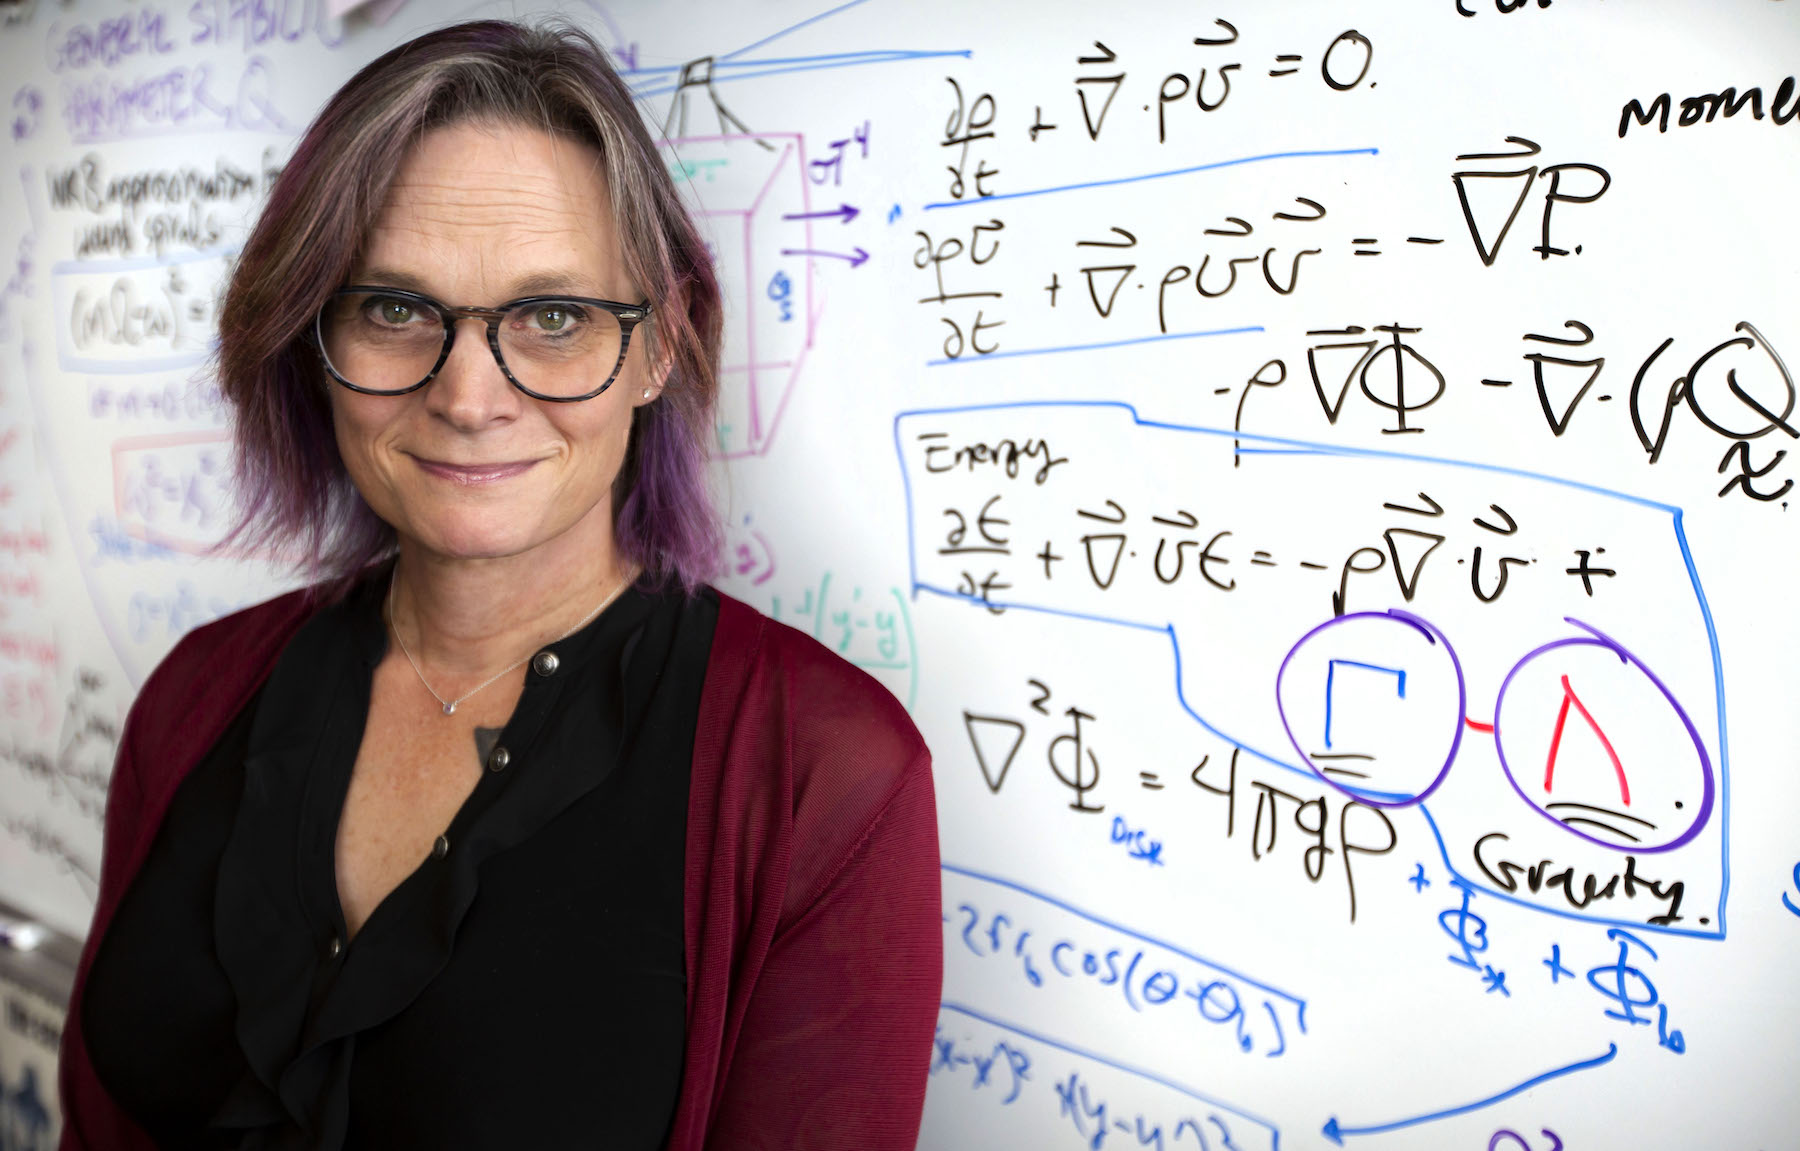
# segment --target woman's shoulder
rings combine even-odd
[[[778,719],[795,735],[836,747],[861,750],[860,759],[889,762],[902,769],[925,756],[925,745],[905,708],[882,683],[807,633],[767,617],[754,608],[723,593],[717,593],[720,606],[708,679],[746,703],[770,710],[770,719]]]
[[[696,759],[717,757],[705,775],[724,784],[746,809],[762,809],[770,786],[787,796],[794,844],[783,916],[802,915],[860,849],[905,854],[895,843],[911,844],[936,867],[936,831],[929,751],[904,707],[883,684],[806,633],[768,618],[749,606],[721,593],[714,644],[703,695]]]
[[[193,735],[205,747],[236,711],[257,689],[292,635],[317,611],[322,601],[316,589],[303,588],[263,601],[197,627],[184,635],[160,662],[141,687],[133,704],[128,734],[133,742],[146,747],[163,748],[183,742],[182,733]]]
[[[182,694],[182,689],[197,680],[216,679],[222,671],[237,671],[272,661],[299,626],[316,611],[322,602],[316,589],[303,587],[241,609],[188,631],[160,662],[142,687],[139,695]]]

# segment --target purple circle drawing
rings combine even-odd
[[[1608,849],[1636,854],[1654,854],[1673,850],[1692,840],[1709,821],[1715,802],[1716,787],[1709,756],[1695,724],[1669,688],[1646,664],[1610,637],[1578,621],[1569,620],[1593,634],[1549,642],[1530,651],[1509,670],[1496,697],[1493,720],[1493,737],[1500,764],[1509,784],[1525,803],[1559,828],[1586,841]],[[1701,797],[1692,820],[1677,836],[1663,844],[1622,843],[1585,832],[1571,825],[1572,820],[1606,828],[1622,838],[1632,838],[1627,831],[1589,817],[1558,816],[1548,807],[1567,806],[1644,825],[1646,821],[1625,813],[1574,803],[1540,804],[1520,783],[1507,754],[1501,719],[1508,692],[1526,666],[1556,651],[1575,648],[1596,648],[1611,654],[1623,665],[1635,669],[1659,692],[1683,727],[1698,759]],[[1594,722],[1563,676],[1563,715],[1559,715],[1557,739],[1571,702],[1591,726]],[[1623,779],[1623,769],[1611,744],[1595,729]]]
[[[1275,691],[1278,714],[1289,741],[1304,763],[1319,779],[1355,801],[1372,807],[1395,808],[1421,803],[1442,784],[1456,758],[1462,736],[1467,698],[1465,681],[1457,654],[1445,634],[1423,618],[1397,608],[1379,612],[1357,612],[1335,617],[1311,629],[1291,647],[1277,672]],[[1283,682],[1299,651],[1315,638],[1354,621],[1376,621],[1392,623],[1415,632],[1447,656],[1456,684],[1456,706],[1450,726],[1450,739],[1442,761],[1425,787],[1414,792],[1398,792],[1358,787],[1332,778],[1314,759],[1321,753],[1310,753],[1296,735],[1283,698]],[[1358,668],[1399,675],[1399,697],[1404,698],[1405,670],[1355,662]],[[1331,673],[1328,669],[1326,739],[1329,744]]]

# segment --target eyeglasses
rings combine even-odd
[[[533,398],[553,402],[576,402],[597,397],[609,387],[624,364],[633,328],[649,316],[651,305],[566,296],[532,296],[491,308],[450,306],[416,292],[370,285],[351,285],[333,292],[315,318],[315,338],[330,376],[349,389],[366,394],[397,396],[425,387],[441,369],[453,348],[457,322],[468,317],[485,321],[489,348],[510,384]]]

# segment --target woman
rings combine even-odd
[[[904,713],[878,685],[813,642],[702,586],[718,547],[704,483],[719,346],[720,300],[706,254],[625,88],[584,33],[483,21],[402,44],[351,79],[306,133],[244,249],[220,315],[220,379],[236,413],[248,543],[304,548],[328,579],[189,634],[152,676],[133,707],[111,786],[101,893],[64,1037],[64,1147],[335,1147],[904,1148],[915,1141],[942,964],[935,827],[927,753]]]

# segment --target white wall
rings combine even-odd
[[[1788,970],[1800,929],[1794,575],[1796,299],[1796,10],[1783,0],[1714,3],[1454,0],[1346,3],[569,5],[615,51],[711,228],[732,308],[720,432],[733,568],[721,586],[867,665],[907,703],[935,751],[945,870],[946,985],[922,1146],[1471,1148],[1793,1146],[1798,1001]],[[184,630],[288,585],[257,558],[207,555],[230,513],[226,421],[203,372],[216,290],[272,178],[318,104],[363,61],[448,15],[420,3],[339,24],[318,0],[12,6],[0,48],[10,126],[0,212],[0,895],[76,933],[90,915],[111,746],[135,686]],[[1669,92],[1668,130],[1620,115]],[[1689,99],[1760,88],[1735,114]],[[712,84],[679,85],[683,63],[712,55]],[[535,13],[535,5],[481,5],[456,15]]]

